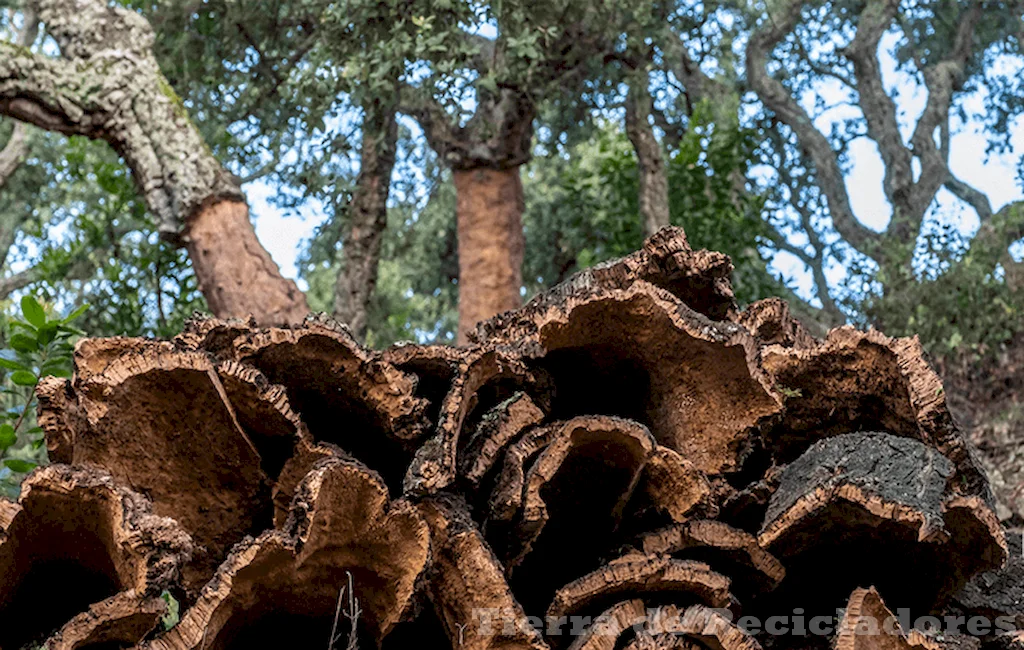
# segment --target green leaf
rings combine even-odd
[[[24,370],[20,370],[11,374],[10,378],[13,383],[23,386],[34,386],[38,381],[38,379],[34,373]]]
[[[22,364],[17,361],[1,357],[0,358],[0,368],[4,368],[10,370],[28,370],[28,367]]]
[[[29,295],[24,295],[21,300],[21,307],[23,315],[27,321],[37,327],[41,327],[46,324],[46,320],[45,310],[33,296]]]
[[[8,448],[15,444],[17,440],[17,435],[12,425],[8,424],[0,425],[0,451]]]
[[[165,630],[169,630],[177,625],[180,620],[180,605],[176,598],[169,592],[165,590],[161,593],[161,597],[167,605],[167,610],[165,614],[162,618],[162,622]]]
[[[73,321],[79,317],[89,308],[89,304],[87,303],[82,305],[77,308],[60,322],[64,324],[67,324]]]
[[[54,322],[50,322],[45,324],[39,328],[38,341],[43,345],[50,343],[56,336],[58,329],[58,324]]]
[[[15,318],[11,318],[9,322],[14,326],[20,327],[30,332],[34,335],[37,331],[35,327],[25,322]]]
[[[9,343],[12,348],[20,352],[33,352],[39,349],[39,345],[36,338],[22,333],[15,333],[10,338]]]
[[[39,465],[33,462],[19,459],[8,459],[3,462],[5,466],[14,472],[22,473],[26,473],[37,467]]]

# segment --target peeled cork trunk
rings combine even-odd
[[[468,342],[468,332],[479,322],[521,305],[522,267],[524,252],[524,239],[522,230],[523,192],[519,167],[499,170],[491,169],[458,170],[453,173],[457,196],[457,220],[459,251],[459,317],[457,341],[460,345]]]
[[[309,312],[306,300],[293,281],[284,278],[256,237],[240,187],[211,152],[161,71],[151,49],[154,37],[151,26],[136,12],[98,0],[29,0],[23,9],[35,12],[59,47],[60,57],[32,53],[30,49],[0,41],[0,113],[51,131],[106,141],[125,161],[162,237],[187,246],[202,291],[215,315],[226,318],[252,316],[264,325],[298,324]]]
[[[309,312],[305,297],[294,281],[284,278],[268,252],[259,242],[249,216],[248,206],[243,201],[225,200],[202,207],[189,221],[186,240],[186,246],[202,292],[212,312],[220,318],[254,316],[258,322],[268,325],[299,324]]]
[[[259,328],[241,321],[198,320],[174,340],[86,339],[77,346],[75,376],[41,382],[39,419],[54,465],[31,474],[17,504],[0,499],[0,649],[42,644],[54,649],[213,650],[290,647],[431,648],[462,650],[762,650],[1013,650],[1022,646],[1020,633],[921,631],[886,620],[896,613],[1024,622],[1019,536],[1006,568],[1008,546],[983,473],[947,408],[944,393],[918,342],[840,327],[821,340],[810,336],[777,299],[737,309],[725,255],[690,249],[680,230],[667,227],[632,255],[582,272],[523,306],[479,325],[465,347],[400,345],[379,353],[368,350],[328,319],[311,319],[294,328]],[[173,629],[163,630],[164,591],[179,599],[182,619]],[[884,634],[858,634],[873,622]],[[790,633],[774,634],[780,616]]]

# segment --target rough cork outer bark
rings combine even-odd
[[[270,531],[237,545],[176,628],[145,646],[149,650],[217,649],[248,642],[274,648],[276,642],[308,648],[329,639],[340,593],[351,573],[362,614],[357,632],[377,644],[406,613],[415,584],[430,558],[428,527],[415,508],[405,501],[391,501],[379,476],[360,463],[332,458],[318,464],[299,487],[286,529]]]
[[[627,555],[611,561],[601,568],[570,583],[557,592],[547,611],[547,616],[556,619],[564,616],[587,615],[595,616],[616,602],[633,598],[674,595],[681,598],[698,601],[712,608],[733,608],[735,604],[728,578],[714,571],[706,564],[690,560],[677,560],[664,556],[647,556]]]
[[[508,649],[543,650],[548,647],[533,628],[519,626],[525,613],[509,587],[502,566],[486,543],[464,504],[455,499],[443,496],[425,498],[417,505],[431,529],[431,545],[433,556],[427,588],[429,597],[453,647],[474,650]],[[493,625],[481,625],[481,612],[489,612],[494,616]]]
[[[953,597],[954,604],[969,615],[984,616],[994,620],[999,616],[1009,616],[1017,629],[1024,628],[1024,541],[1020,534],[1007,534],[1008,558],[1004,566],[993,570],[977,574]]]
[[[87,463],[105,468],[119,481],[146,492],[153,500],[156,513],[176,519],[193,535],[199,548],[185,574],[189,589],[197,589],[210,577],[231,546],[252,529],[271,520],[269,471],[279,471],[305,430],[280,393],[257,372],[229,364],[222,367],[223,377],[207,355],[177,350],[173,345],[130,339],[82,340],[75,350],[77,374],[71,383],[46,385],[40,399],[40,422],[57,457],[78,464]],[[61,400],[76,402],[77,419],[62,418]]]
[[[284,278],[268,252],[259,242],[249,217],[248,206],[242,201],[224,200],[203,205],[189,220],[184,239],[202,292],[213,314],[221,318],[235,318],[253,315],[262,325],[299,325],[310,312],[306,299],[293,280]]]
[[[901,606],[928,608],[941,605],[975,573],[1001,566],[1007,554],[1005,538],[991,509],[980,498],[957,495],[950,487],[955,465],[936,450],[912,439],[877,433],[844,434],[818,442],[783,471],[778,489],[772,497],[757,541],[787,562],[787,579],[781,587],[802,590],[807,580],[814,580],[825,557],[846,555],[849,559],[833,575],[826,599],[836,597],[835,590],[850,589],[867,579]],[[901,579],[902,573],[918,575],[915,585]]]
[[[162,590],[174,586],[180,569],[194,549],[190,538],[173,520],[153,515],[148,499],[115,483],[110,475],[99,470],[52,465],[35,472],[25,480],[18,503],[0,502],[0,644],[16,649],[27,643],[43,641],[54,629],[58,630],[48,641],[48,648],[70,649],[106,641],[134,645],[155,629],[166,607],[158,597]]]
[[[474,425],[467,420],[473,412],[489,408],[515,391],[526,391],[538,395],[538,400],[549,395],[548,376],[542,371],[533,370],[517,356],[497,350],[474,348],[460,362],[450,388],[440,407],[436,434],[426,441],[417,451],[404,480],[404,491],[414,493],[434,493],[449,486],[456,479],[459,450],[468,443],[468,436],[463,437],[463,430]],[[542,402],[542,408],[547,407],[546,400]]]
[[[694,559],[706,562],[713,568],[726,575],[730,576],[733,582],[733,592],[742,600],[746,595],[761,592],[769,592],[777,586],[785,576],[785,568],[779,560],[760,545],[756,537],[744,531],[736,529],[721,521],[703,519],[672,526],[644,534],[637,542],[638,548],[647,555],[665,554],[680,559]]]
[[[494,344],[512,340],[510,347],[550,370],[565,409],[633,417],[648,425],[659,443],[682,454],[702,470],[710,474],[739,471],[756,435],[754,428],[781,410],[780,400],[760,366],[758,345],[746,329],[732,323],[710,321],[664,290],[638,280],[625,289],[577,291],[550,296],[485,326],[504,325]]]
[[[452,171],[457,195],[457,224],[459,248],[459,316],[457,344],[468,343],[468,333],[480,322],[521,305],[522,267],[525,246],[522,228],[523,194],[519,168],[491,169],[481,168]]]
[[[964,493],[981,496],[991,504],[993,500],[987,480],[972,450],[952,420],[941,381],[927,361],[917,338],[890,338],[875,330],[864,332],[845,326],[831,331],[825,340],[810,348],[768,346],[763,353],[763,367],[786,397],[785,406],[786,414],[776,429],[766,432],[765,437],[782,463],[791,461],[817,439],[838,433],[875,429],[918,439],[936,448],[955,463],[962,482],[957,488]]]

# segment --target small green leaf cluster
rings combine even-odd
[[[21,318],[9,318],[5,349],[0,350],[0,368],[4,374],[1,391],[4,409],[0,414],[0,493],[15,498],[24,475],[46,460],[45,442],[42,429],[36,425],[33,411],[36,399],[35,391],[41,379],[47,376],[70,377],[72,372],[73,339],[84,334],[71,324],[86,311],[88,305],[82,305],[64,318],[51,318],[35,297],[26,294],[21,300]]]

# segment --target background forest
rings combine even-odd
[[[373,348],[403,341],[461,343],[476,321],[511,307],[579,270],[627,253],[664,224],[683,226],[692,246],[729,253],[740,303],[781,294],[815,334],[844,322],[922,338],[999,483],[1012,490],[1024,476],[1016,450],[1024,439],[1023,336],[1024,139],[1024,2],[855,0],[814,1],[430,0],[4,0],[0,7],[0,291],[8,316],[4,337],[10,348],[26,293],[60,316],[89,303],[74,325],[90,335],[172,335],[196,310],[273,322],[293,321],[309,310],[330,312]],[[297,284],[282,276],[255,235],[245,196],[269,196],[270,209],[321,223],[299,253]],[[23,389],[13,388],[11,418],[24,409]],[[33,457],[27,437],[10,457]],[[855,171],[865,164],[879,173],[871,182]],[[885,213],[865,214],[864,196]]]

